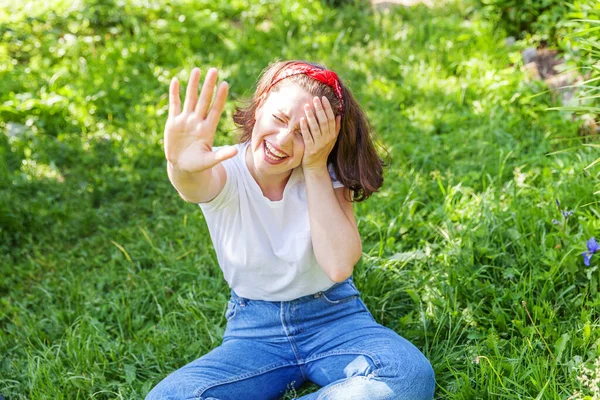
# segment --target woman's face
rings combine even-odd
[[[251,148],[254,167],[257,172],[264,175],[273,175],[287,172],[301,165],[304,152],[304,142],[300,128],[300,119],[305,117],[304,104],[312,104],[313,96],[297,85],[283,82],[277,90],[269,93],[264,101],[257,109],[255,115],[255,122],[252,133]]]

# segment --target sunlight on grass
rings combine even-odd
[[[366,202],[354,206],[365,252],[353,275],[356,283],[375,318],[416,344],[432,362],[436,373],[438,398],[566,398],[587,389],[581,375],[598,358],[600,287],[595,254],[589,268],[582,263],[587,240],[600,230],[594,187],[600,175],[596,167],[586,169],[598,156],[595,146],[583,146],[577,123],[568,113],[547,110],[556,105],[545,87],[524,77],[519,45],[511,49],[504,44],[505,34],[465,0],[430,9],[422,5],[377,12],[358,3],[335,8],[316,0],[254,2],[238,1],[88,1],[70,2],[55,0],[31,8],[31,3],[14,2],[0,13],[0,21],[6,25],[0,44],[0,223],[0,394],[10,399],[141,398],[166,374],[218,346],[224,331],[228,288],[222,277],[200,209],[181,200],[167,179],[162,140],[171,77],[186,81],[191,68],[216,66],[232,88],[215,144],[232,143],[237,135],[231,117],[235,104],[247,98],[260,71],[274,59],[301,58],[322,62],[336,70],[364,107],[390,160],[382,190]],[[306,384],[297,391],[298,396],[317,390],[317,385]]]

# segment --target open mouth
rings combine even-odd
[[[265,154],[267,158],[275,162],[279,162],[288,157],[285,153],[283,153],[278,150],[268,142],[265,140],[263,143]]]

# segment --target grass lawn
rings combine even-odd
[[[383,189],[369,200],[354,206],[365,252],[354,272],[355,281],[375,319],[415,343],[433,363],[437,380],[436,397],[442,399],[562,399],[600,392],[579,379],[586,365],[592,369],[600,351],[598,255],[585,267],[582,256],[588,239],[598,233],[600,222],[595,193],[600,166],[584,170],[598,155],[568,113],[546,110],[556,104],[543,85],[529,81],[521,71],[520,43],[510,49],[504,45],[504,32],[494,29],[468,1],[446,3],[434,9],[418,6],[379,13],[358,5],[334,8],[315,0],[247,2],[239,0],[131,0],[54,0],[26,7],[15,2],[0,9],[0,315],[0,393],[8,399],[139,399],[167,374],[219,345],[225,328],[225,312],[229,291],[220,271],[200,208],[181,200],[167,179],[161,132],[167,115],[167,84],[174,75],[184,83],[191,68],[216,66],[231,86],[229,103],[217,135],[217,144],[234,142],[236,133],[230,116],[237,101],[247,99],[259,72],[274,59],[305,59],[321,62],[335,69],[361,102],[390,157]],[[318,387],[307,383],[296,395],[310,393]]]

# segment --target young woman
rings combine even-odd
[[[226,313],[227,325],[222,344],[205,355],[169,375],[150,392],[147,399],[264,400],[281,398],[289,388],[297,388],[308,380],[322,386],[320,390],[301,399],[311,399],[431,399],[435,390],[434,374],[429,362],[417,348],[393,331],[377,323],[362,301],[352,279],[353,268],[361,256],[362,248],[351,202],[365,200],[383,184],[382,163],[373,146],[366,117],[350,92],[333,72],[320,65],[299,61],[273,63],[261,75],[254,96],[247,106],[235,110],[234,121],[241,129],[240,143],[232,147],[213,148],[213,138],[226,101],[228,87],[225,82],[219,84],[212,107],[211,103],[218,72],[211,68],[207,73],[198,99],[200,71],[195,68],[191,74],[182,111],[180,105],[178,80],[171,81],[169,112],[165,130],[165,149],[169,179],[184,200],[201,204],[221,269],[232,290]]]

